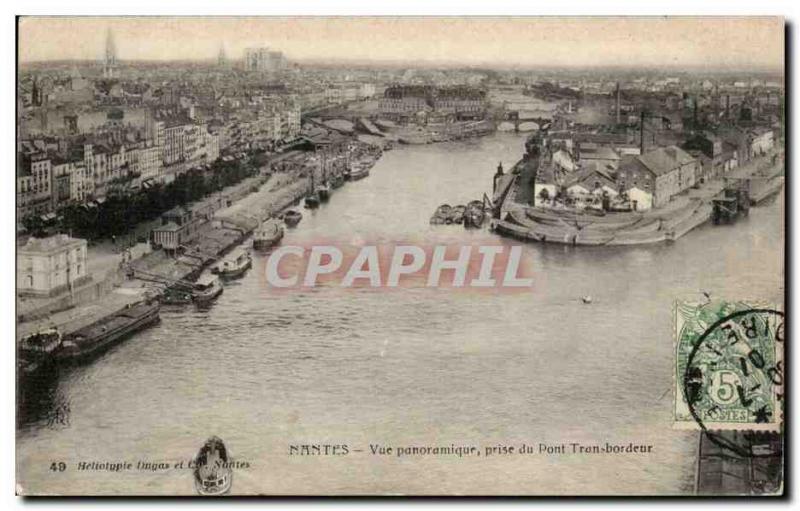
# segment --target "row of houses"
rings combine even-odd
[[[557,192],[565,190],[576,196],[587,194],[603,194],[613,197],[623,193],[636,202],[639,210],[663,206],[676,195],[697,184],[724,176],[753,158],[767,154],[773,149],[775,133],[766,127],[750,128],[734,127],[720,130],[716,133],[700,132],[692,134],[682,146],[657,147],[639,155],[640,149],[623,135],[553,133],[543,143],[543,162],[534,185],[536,198],[544,196],[554,197]]]
[[[354,83],[352,84],[347,83],[343,84],[335,84],[327,87],[324,91],[324,96],[327,103],[337,105],[371,98],[375,96],[376,88],[374,84],[370,83]]]
[[[488,103],[486,90],[480,88],[467,86],[440,87],[425,85],[395,85],[386,89],[379,105],[381,113],[384,117],[399,119],[417,116],[421,113],[435,113],[442,116],[476,119],[482,117],[485,113]]]
[[[176,174],[189,168],[215,161],[219,156],[219,137],[208,131],[206,124],[183,116],[160,116],[149,119],[145,136],[138,138],[129,136],[124,126],[114,131],[71,137],[44,138],[21,141],[18,146],[17,165],[17,213],[20,218],[30,215],[51,216],[69,203],[83,203],[103,199],[114,191],[136,188],[152,182],[165,181]]]
[[[301,106],[295,102],[278,105],[266,105],[260,108],[240,111],[226,119],[214,119],[209,122],[209,128],[212,133],[218,134],[221,150],[271,149],[282,142],[293,140],[298,137],[301,127]]]
[[[698,175],[699,161],[680,147],[674,145],[654,149],[643,154],[621,156],[609,148],[596,152],[582,152],[583,158],[575,163],[563,148],[559,148],[541,165],[534,182],[534,202],[552,198],[563,192],[572,197],[606,196],[614,199],[624,194],[637,210],[644,210],[665,205],[676,195],[695,185]]]

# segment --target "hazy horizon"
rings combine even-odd
[[[339,18],[139,17],[20,17],[18,58],[21,65],[57,61],[96,61],[103,57],[107,30],[113,31],[117,56],[120,61],[139,62],[202,61],[215,60],[222,44],[229,60],[240,60],[246,47],[267,46],[283,52],[289,60],[301,63],[349,63],[359,65],[399,65],[481,67],[526,69],[536,67],[567,68],[661,68],[690,70],[782,72],[784,67],[784,21],[776,17],[573,18],[483,17],[343,17]]]

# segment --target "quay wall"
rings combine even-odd
[[[750,199],[752,203],[756,204],[779,192],[783,185],[783,177],[775,174],[782,164],[782,157],[774,163],[765,165],[763,161],[755,161],[745,167],[737,169],[734,175],[724,181],[706,184],[703,188],[684,197],[675,198],[678,203],[641,213],[639,222],[623,223],[625,213],[612,213],[594,220],[589,217],[579,219],[584,224],[578,229],[575,212],[565,213],[561,218],[559,212],[535,209],[516,201],[519,187],[519,175],[514,181],[500,208],[500,218],[493,220],[492,227],[498,234],[526,241],[579,245],[642,245],[676,240],[710,220],[713,212],[712,199],[723,191],[726,181],[732,179],[745,180],[756,178],[757,174],[772,176],[759,190],[758,194]]]
[[[97,278],[66,295],[50,300],[38,306],[26,307],[24,313],[17,313],[17,338],[21,337],[38,328],[39,323],[58,326],[65,335],[85,326],[90,323],[116,313],[128,304],[141,300],[143,290],[160,291],[166,286],[145,278],[128,278],[125,269],[118,267],[107,271],[101,278]],[[246,240],[254,229],[235,229],[217,224],[210,219],[201,225],[199,235],[192,247],[209,256],[202,261],[185,256],[173,257],[161,251],[153,251],[131,263],[134,268],[174,280],[193,280],[218,258]],[[250,206],[249,214],[256,210],[267,216],[276,214],[301,199],[308,189],[307,179],[294,179],[290,176],[279,174],[277,180],[267,179],[262,176],[250,179],[223,192],[223,196],[233,204],[219,212],[236,208],[242,201]],[[119,293],[120,288],[129,288],[130,293]]]

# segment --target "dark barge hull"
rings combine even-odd
[[[159,315],[160,303],[155,300],[150,303],[142,303],[132,306],[100,320],[69,335],[65,339],[61,349],[57,353],[58,360],[73,361],[84,360],[100,354],[130,335],[159,321]]]

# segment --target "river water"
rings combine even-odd
[[[673,373],[672,303],[677,298],[701,300],[701,289],[719,297],[779,300],[783,291],[783,195],[731,226],[704,226],[672,244],[628,248],[525,245],[525,255],[534,273],[534,288],[526,293],[473,293],[419,288],[386,291],[328,286],[277,293],[266,289],[262,272],[264,256],[256,255],[253,271],[229,285],[211,309],[163,309],[160,324],[131,338],[89,365],[67,369],[20,412],[17,446],[18,482],[26,492],[77,494],[193,494],[190,470],[103,472],[77,470],[78,461],[174,462],[191,458],[209,435],[221,436],[235,458],[251,465],[235,472],[233,493],[324,493],[550,494],[573,493],[677,494],[692,491],[697,435],[671,429]],[[413,240],[471,242],[495,235],[454,226],[429,226],[428,218],[439,203],[461,204],[490,192],[491,178],[499,160],[509,169],[521,153],[523,136],[499,134],[484,139],[399,149],[385,153],[368,178],[342,187],[318,211],[304,211],[304,220],[284,237],[283,244],[309,243],[322,239],[340,242]],[[653,444],[651,454],[546,455],[403,457],[369,455],[369,444],[396,446],[459,445],[463,446],[571,444]],[[342,456],[288,456],[290,444],[347,444],[350,454]],[[65,461],[65,472],[51,471],[52,462]],[[580,301],[585,294],[595,298],[590,306]]]

